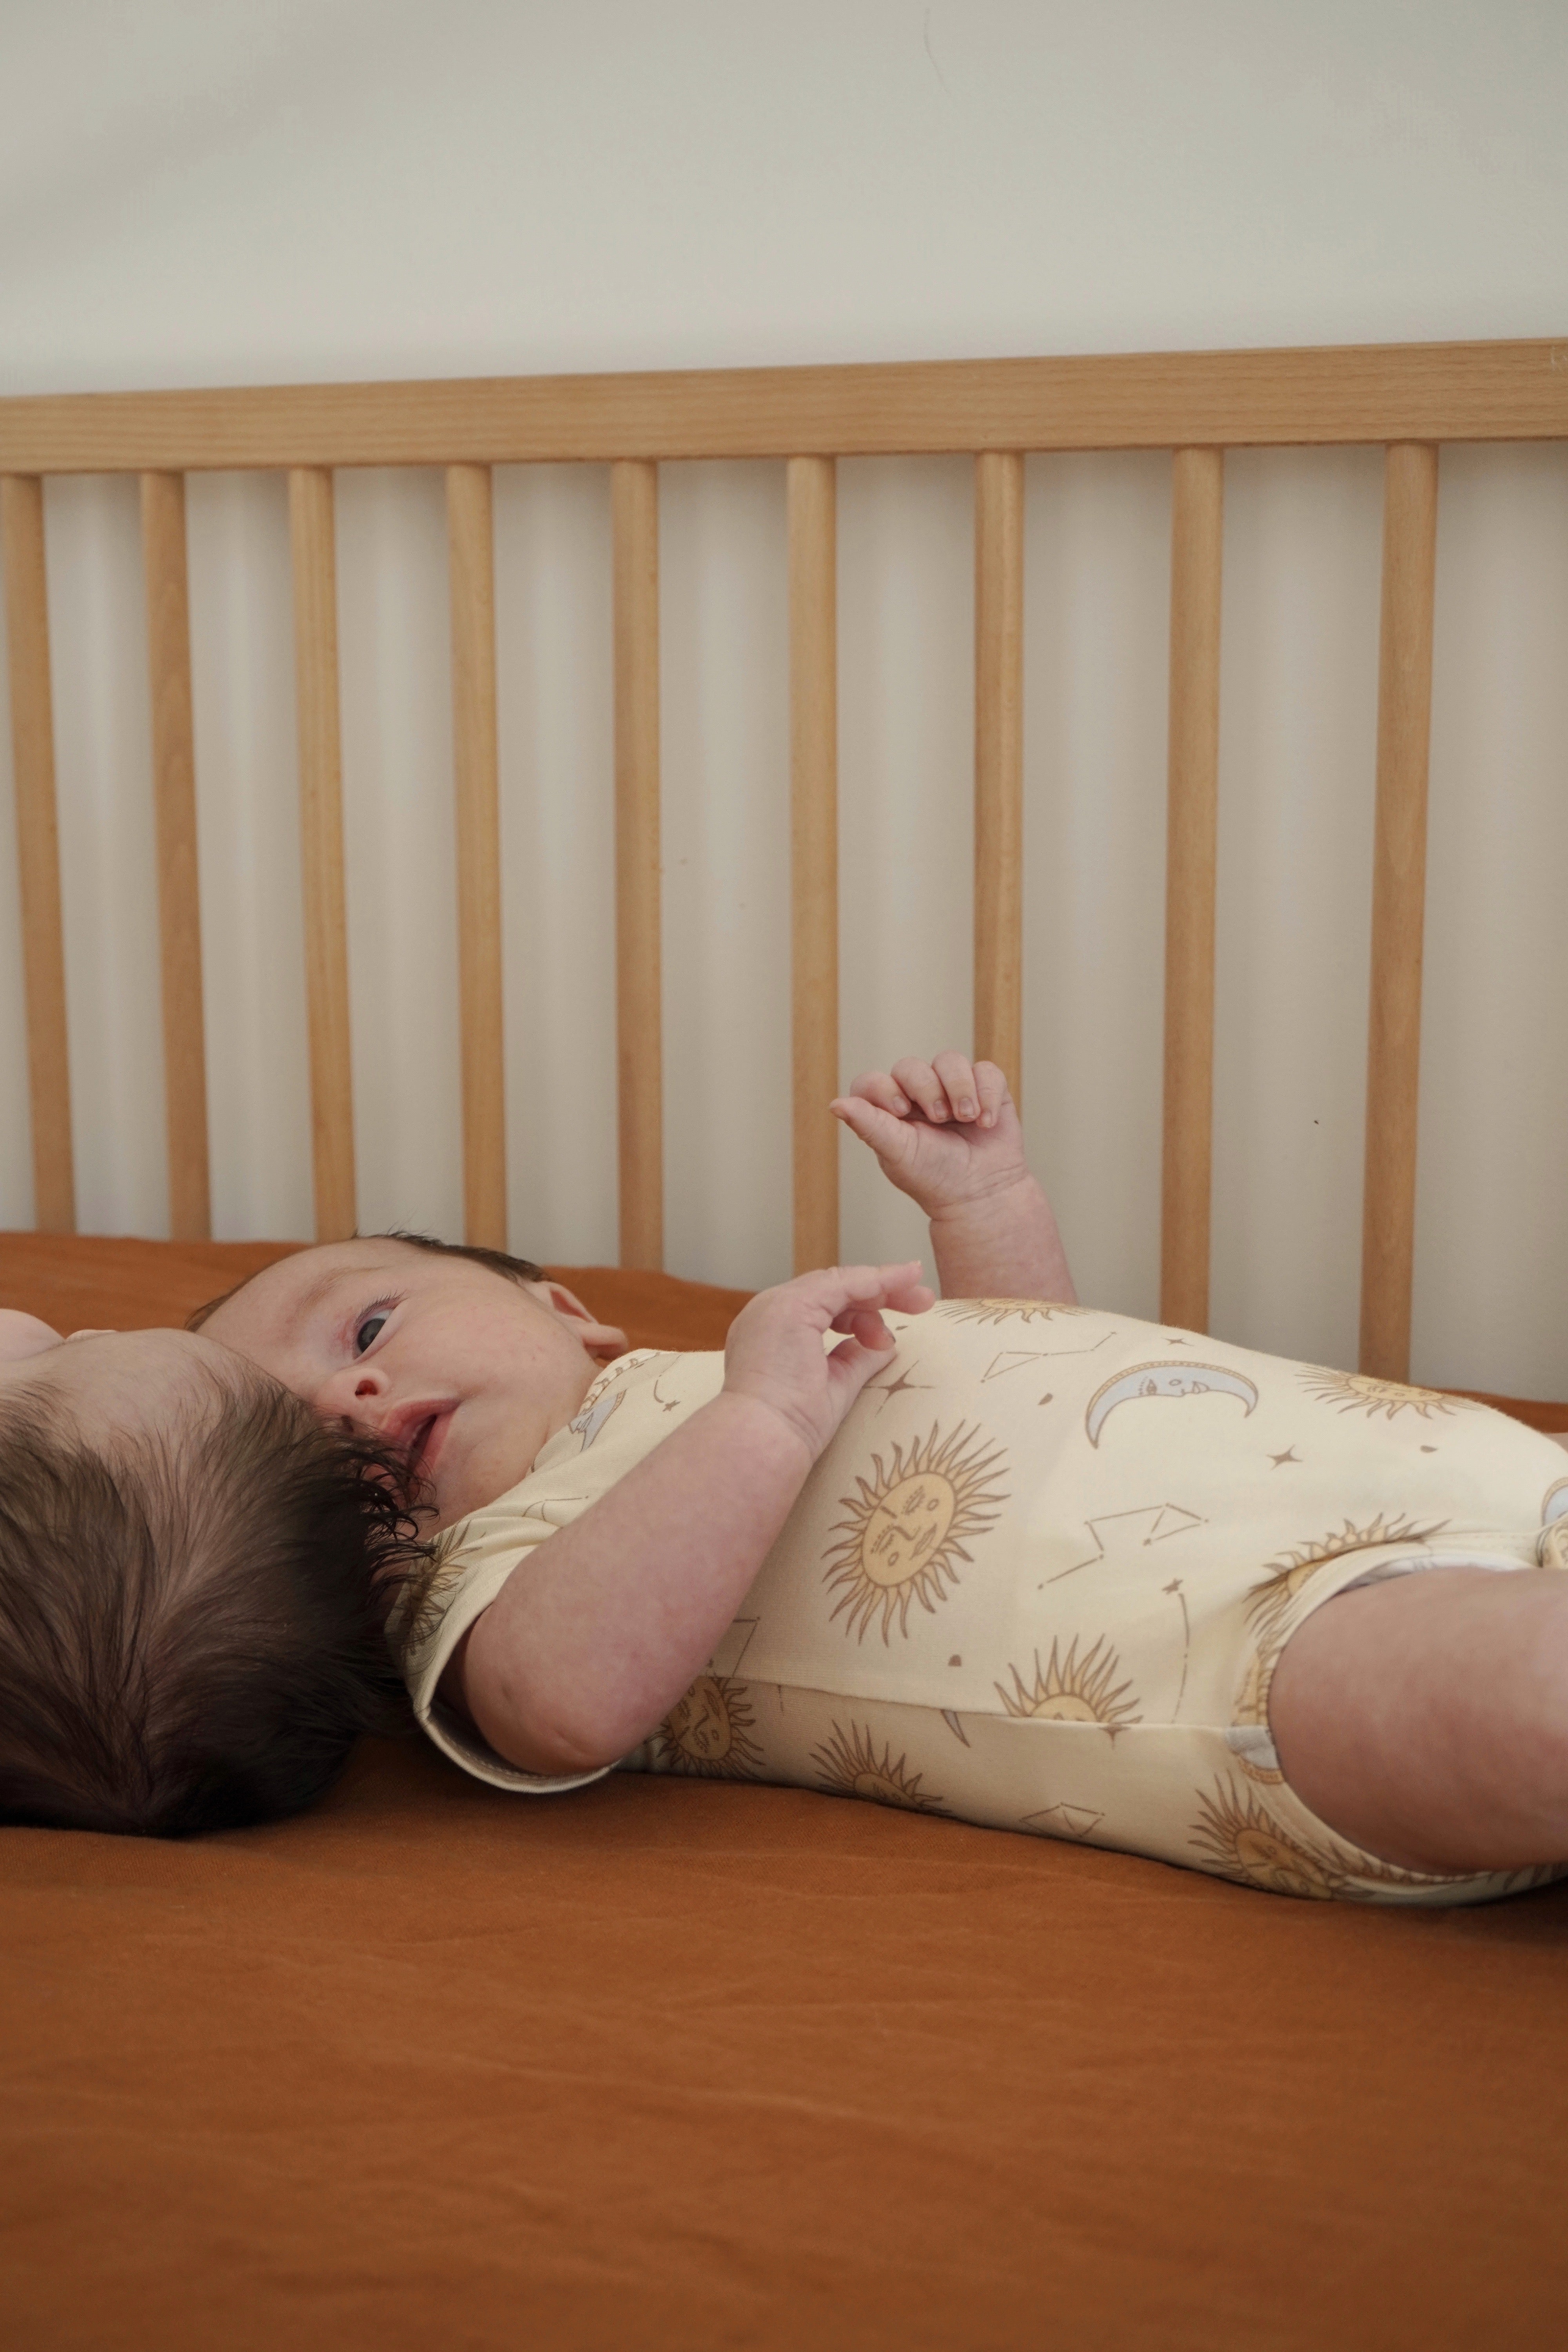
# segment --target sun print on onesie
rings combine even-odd
[[[1305,1365],[1298,1370],[1297,1376],[1307,1391],[1338,1407],[1341,1412],[1363,1412],[1373,1421],[1381,1415],[1392,1423],[1402,1412],[1410,1411],[1422,1419],[1482,1410],[1470,1401],[1363,1373]]]
[[[654,1736],[659,1759],[674,1773],[712,1779],[757,1779],[764,1759],[752,1736],[756,1720],[747,1685],[730,1677],[707,1672],[700,1675],[668,1715]]]
[[[1315,1899],[1364,1896],[1363,1882],[1419,1887],[1447,1883],[1442,1879],[1398,1869],[1333,1843],[1311,1845],[1284,1831],[1255,1793],[1215,1777],[1213,1796],[1195,1790],[1201,1818],[1191,1825],[1189,1843],[1220,1875],[1271,1892]]]
[[[922,1790],[923,1772],[909,1772],[907,1752],[893,1761],[889,1743],[885,1742],[879,1759],[873,1733],[852,1721],[847,1731],[835,1721],[832,1738],[822,1748],[812,1750],[812,1760],[819,1769],[819,1787],[826,1793],[858,1797],[897,1809],[924,1813],[938,1813],[945,1810],[941,1796]]]
[[[967,1545],[994,1525],[996,1507],[1009,1499],[1005,1490],[985,1484],[1005,1456],[982,1432],[961,1423],[945,1438],[934,1423],[927,1439],[893,1445],[886,1466],[881,1453],[874,1454],[872,1477],[857,1476],[858,1496],[838,1498],[847,1517],[836,1523],[823,1579],[840,1596],[828,1622],[846,1614],[846,1630],[861,1639],[878,1614],[885,1643],[896,1616],[901,1636],[907,1636],[910,1604],[916,1599],[929,1614],[959,1580],[957,1563],[973,1564]]]
[[[1342,1527],[1281,1554],[1266,1564],[1262,1579],[1251,1588],[1247,1603],[1247,1616],[1257,1630],[1260,1649],[1279,1645],[1284,1622],[1308,1583],[1325,1567],[1359,1550],[1404,1544],[1425,1544],[1448,1523],[1445,1520],[1420,1523],[1410,1517],[1379,1514],[1371,1521],[1359,1525],[1347,1516]]]
[[[1053,1640],[1048,1662],[1043,1672],[1038,1651],[1035,1652],[1033,1684],[1027,1683],[1016,1664],[1009,1666],[1014,1686],[1010,1693],[1000,1682],[994,1685],[1009,1717],[1072,1722],[1103,1727],[1112,1739],[1125,1724],[1141,1720],[1134,1700],[1125,1696],[1133,1689],[1131,1678],[1116,1681],[1121,1669],[1118,1655],[1100,1635],[1079,1660],[1077,1635],[1062,1656],[1057,1641]]]
[[[998,1298],[979,1298],[942,1303],[932,1311],[956,1322],[972,1322],[984,1326],[1011,1321],[1033,1322],[1088,1315],[1097,1310],[1055,1302]]]

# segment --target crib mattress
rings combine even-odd
[[[1162,1864],[783,1790],[618,1775],[557,1805],[523,1807],[413,1744],[366,1743],[330,1800],[302,1821],[177,1846],[24,1830],[0,1831],[5,1967],[0,2209],[9,2336],[50,2347],[894,2347],[1549,2345],[1568,2328],[1568,2237],[1560,2223],[1568,2113],[1568,1887],[1470,1912],[1393,1914],[1266,1897]],[[275,1253],[265,1245],[184,1245],[0,1236],[0,1299],[64,1324],[168,1322]],[[567,1278],[638,1345],[715,1345],[739,1296],[656,1276],[578,1270]]]

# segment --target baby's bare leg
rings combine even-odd
[[[1505,1870],[1568,1859],[1568,1574],[1552,1570],[1505,1572],[1456,1569],[1422,1571],[1337,1596],[1315,1612],[1287,1644],[1275,1671],[1269,1699],[1270,1726],[1285,1778],[1300,1800],[1342,1836],[1396,1866],[1426,1871]]]

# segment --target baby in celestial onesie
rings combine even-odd
[[[205,1313],[204,1330],[276,1374],[326,1418],[411,1452],[446,1538],[394,1625],[416,1715],[437,1744],[472,1774],[509,1790],[561,1790],[621,1768],[795,1783],[929,1813],[1125,1849],[1285,1893],[1412,1903],[1479,1900],[1568,1872],[1568,1465],[1555,1442],[1479,1405],[1079,1307],[1051,1209],[1027,1167],[1003,1073],[952,1053],[867,1075],[832,1108],[928,1213],[942,1302],[921,1285],[919,1264],[825,1269],[757,1295],[733,1322],[722,1354],[637,1350],[533,1266],[394,1236],[324,1246],[276,1265]]]

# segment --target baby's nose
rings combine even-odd
[[[362,1433],[378,1434],[387,1408],[389,1385],[384,1375],[375,1367],[361,1362],[349,1364],[330,1377],[318,1392],[315,1408],[323,1419],[343,1422]]]

